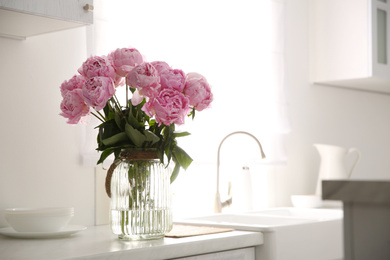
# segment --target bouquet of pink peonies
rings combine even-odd
[[[80,73],[63,82],[60,88],[63,99],[61,103],[61,115],[68,119],[67,123],[76,124],[91,114],[100,120],[99,133],[97,138],[98,146],[97,150],[102,152],[98,164],[103,162],[111,153],[118,159],[120,152],[126,149],[145,149],[152,148],[156,149],[161,162],[164,163],[164,157],[175,162],[175,166],[171,178],[171,182],[177,177],[180,167],[185,169],[191,164],[192,160],[188,154],[177,145],[176,137],[187,136],[189,132],[175,132],[175,124],[179,125],[184,124],[186,116],[195,116],[195,111],[201,111],[209,107],[213,99],[210,87],[206,79],[202,75],[195,73],[185,74],[181,69],[173,69],[165,62],[160,61],[150,62],[145,62],[139,51],[133,48],[124,48],[115,50],[106,56],[93,56],[86,60],[78,71]],[[117,87],[126,86],[126,102],[122,105],[115,94]],[[131,91],[131,99],[127,97]]]

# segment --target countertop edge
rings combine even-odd
[[[114,253],[106,254],[101,258],[102,254],[88,259],[100,260],[99,259],[118,259],[118,256],[123,257],[136,257],[136,259],[153,260],[158,260],[178,258],[186,257],[205,254],[243,248],[258,246],[263,244],[263,234],[259,232],[251,232],[233,231],[224,233],[198,236],[189,238],[163,238],[166,240],[175,240],[181,242],[176,244],[163,245],[147,248],[125,250]],[[86,259],[83,257],[79,259]]]
[[[390,181],[374,180],[324,180],[322,183],[322,196],[324,200],[340,200],[346,203],[361,203],[382,204],[386,204],[390,205]]]
[[[52,260],[61,259],[92,259],[96,260],[105,259],[120,259],[128,257],[135,259],[155,260],[177,258],[223,251],[256,246],[265,243],[262,232],[234,231],[221,233],[181,238],[167,238],[155,240],[139,241],[121,241],[112,233],[109,226],[91,226],[86,230],[72,236],[68,237],[53,239],[22,239],[8,238],[4,236],[0,236],[0,259],[11,259],[16,260],[29,258],[32,259],[48,259]]]

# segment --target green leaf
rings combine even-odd
[[[115,135],[121,132],[122,132],[120,128],[117,125],[114,119],[111,120],[107,121],[99,125],[99,129],[100,141],[106,139]]]
[[[114,117],[114,113],[112,112],[112,108],[109,103],[108,101],[103,109],[103,111],[105,115],[107,121],[113,119]]]
[[[115,149],[114,152],[115,160],[119,159],[119,154],[120,156],[121,149]]]
[[[153,127],[157,125],[157,124],[155,120],[156,119],[151,119],[149,122],[149,127],[151,128],[155,128]]]
[[[188,115],[188,117],[192,117],[192,121],[194,119],[195,115],[195,109],[193,106],[192,110]]]
[[[108,118],[109,112],[110,110],[108,102],[107,102],[104,108],[103,109],[104,115],[105,113],[106,118]]]
[[[183,149],[177,146],[176,146],[173,152],[174,155],[176,160],[180,165],[180,166],[186,170],[189,167],[193,160]]]
[[[190,135],[192,135],[188,132],[174,132],[173,135],[174,138],[178,137],[182,137]]]
[[[152,145],[158,142],[159,140],[160,142],[160,138],[152,132],[148,130],[144,130],[146,131],[144,133],[146,137],[146,141],[151,142],[151,146]]]
[[[133,128],[138,129],[142,128],[143,127],[134,116],[133,117],[132,111],[130,111],[128,117],[128,122]]]
[[[125,133],[132,142],[138,147],[142,147],[142,145],[145,141],[146,140],[146,136],[144,135],[139,131],[133,128],[130,124],[126,124],[125,129]]]
[[[119,129],[120,127],[121,131],[122,129],[123,131],[121,121],[121,117],[117,111],[114,115],[115,122]]]
[[[107,146],[112,146],[124,141],[128,141],[129,138],[127,137],[126,133],[122,132],[121,132],[117,134],[105,139],[101,140],[102,143]]]
[[[102,152],[100,157],[97,163],[98,164],[103,163],[104,160],[115,151],[112,149],[108,149]]]
[[[177,177],[180,171],[180,165],[177,163],[176,163],[173,171],[170,178],[170,183],[173,183],[174,181]]]
[[[160,147],[164,150],[168,160],[168,164],[169,163],[172,157],[172,153],[175,146],[176,146],[176,142],[173,136],[174,130],[175,130],[175,126],[176,125],[172,124],[169,126],[164,127],[163,134],[164,140],[162,143],[162,147]]]
[[[157,153],[158,157],[160,160],[160,162],[164,164],[164,150],[162,149],[157,149]]]

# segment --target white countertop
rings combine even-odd
[[[167,259],[221,251],[255,246],[263,244],[263,234],[258,232],[234,231],[216,234],[197,236],[185,238],[166,238],[157,240],[139,241],[121,241],[111,231],[110,226],[92,226],[81,232],[68,237],[47,239],[32,239],[10,238],[0,234],[0,259],[13,260],[38,259],[42,260],[47,259],[53,260],[58,259],[122,259],[129,257],[129,259]]]

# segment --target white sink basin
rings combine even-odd
[[[256,212],[252,212],[249,214],[257,214],[274,216],[289,217],[296,217],[308,219],[312,219],[317,221],[337,219],[343,219],[343,211],[340,209],[323,209],[301,208],[275,208],[273,209],[269,209]]]
[[[181,224],[188,224],[202,226],[227,227],[238,230],[262,232],[264,235],[264,245],[260,246],[256,249],[256,259],[279,260],[300,260],[343,259],[343,211],[340,209],[312,209],[290,208],[276,208],[259,211],[243,213],[224,213],[173,221],[174,223]]]
[[[179,220],[175,221],[175,223],[211,226],[226,227],[233,228],[237,230],[270,232],[275,230],[280,227],[293,226],[311,223],[336,220],[340,220],[343,218],[343,214],[341,210],[315,209],[283,208],[276,208],[267,210],[244,213],[224,213]]]

